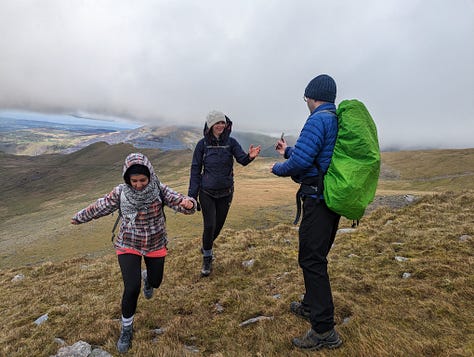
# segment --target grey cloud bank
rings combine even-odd
[[[391,0],[382,2],[374,0],[325,2],[321,1],[202,1],[116,1],[5,0],[0,3],[0,109],[34,110],[60,113],[80,111],[131,118],[152,124],[172,123],[201,126],[208,111],[215,109],[224,111],[234,122],[235,129],[245,131],[298,133],[309,113],[302,98],[306,83],[318,73],[329,73],[338,83],[338,101],[357,97],[367,105],[377,124],[382,148],[413,148],[428,147],[451,148],[474,147],[474,44],[474,4],[472,0],[435,1]]]

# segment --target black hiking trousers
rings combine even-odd
[[[202,243],[202,247],[204,250],[208,250],[212,249],[214,240],[217,238],[224,224],[231,205],[233,194],[228,195],[216,198],[201,190],[199,194],[199,199],[202,211],[204,230],[203,228]]]
[[[124,290],[122,298],[122,317],[129,318],[134,315],[136,311],[138,298],[140,294],[140,290],[142,282],[141,267],[142,256],[133,254],[118,254],[118,260],[121,270],[124,286]],[[147,270],[148,280],[153,288],[158,288],[161,284],[163,277],[165,257],[152,258],[143,256]]]
[[[309,306],[311,312],[310,319],[313,330],[320,334],[330,330],[334,327],[334,308],[329,276],[327,270],[327,257],[335,238],[338,227],[340,216],[329,209],[323,199],[318,200],[310,197],[303,197],[303,215],[299,230],[299,247],[298,262],[303,271],[305,290],[303,304]]]

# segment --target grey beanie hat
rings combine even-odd
[[[209,112],[206,118],[206,122],[209,129],[210,128],[217,123],[221,121],[227,122],[226,121],[226,117],[223,112],[218,111],[214,110],[210,112]]]
[[[333,78],[325,74],[321,74],[311,80],[307,86],[304,95],[305,97],[326,102],[334,103],[336,96],[336,84]]]

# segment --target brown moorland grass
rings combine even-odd
[[[474,149],[400,153],[402,160],[394,153],[382,153],[383,171],[377,192],[378,198],[412,194],[422,199],[401,209],[382,206],[364,217],[361,225],[353,234],[339,234],[329,258],[338,327],[345,344],[340,350],[319,352],[320,356],[470,356],[474,354],[473,301],[473,233]],[[79,226],[69,225],[69,218],[77,210],[104,194],[120,181],[122,159],[134,149],[127,145],[108,145],[99,143],[71,155],[31,157],[0,156],[0,176],[7,179],[0,189],[3,205],[0,209],[0,286],[5,324],[0,329],[0,356],[48,356],[57,352],[55,337],[63,338],[69,345],[81,339],[115,354],[115,344],[119,329],[121,282],[119,269],[110,243],[110,230],[116,217],[107,217]],[[217,242],[215,272],[209,279],[199,279],[201,216],[176,215],[167,209],[170,254],[166,263],[164,283],[151,301],[139,300],[134,347],[128,356],[180,356],[190,354],[208,356],[261,356],[311,355],[291,348],[291,337],[303,334],[309,325],[288,313],[288,304],[303,292],[301,272],[297,264],[297,230],[290,224],[295,214],[294,196],[297,186],[291,180],[268,175],[273,159],[259,158],[247,167],[236,166],[236,192],[225,230]],[[146,152],[157,169],[161,180],[180,192],[187,192],[190,151],[164,153],[151,150]],[[274,317],[241,329],[239,323],[258,314]],[[50,320],[38,327],[32,322],[46,312]],[[249,271],[242,266],[243,260],[255,259],[255,264]],[[152,330],[158,326],[166,330],[157,339]],[[25,280],[15,283],[11,281],[16,274],[25,274]],[[408,258],[407,262],[396,262],[395,255]],[[216,308],[217,302],[225,309],[220,314]],[[404,272],[411,273],[411,278],[401,279]],[[189,345],[199,350],[197,354],[190,352]],[[342,220],[341,227],[348,227],[350,222]],[[417,165],[412,164],[410,157],[417,158]],[[25,185],[15,185],[15,177]],[[415,175],[418,165],[424,166]]]
[[[424,198],[412,205],[395,211],[386,207],[375,210],[354,233],[339,233],[329,257],[329,267],[334,295],[336,323],[345,344],[338,350],[318,352],[321,356],[471,356],[474,352],[473,338],[474,278],[472,272],[474,240],[473,215],[474,191],[450,192]],[[291,348],[291,337],[304,334],[309,324],[288,312],[288,303],[299,298],[303,290],[302,276],[297,264],[297,230],[292,225],[280,224],[268,229],[225,230],[217,242],[215,270],[209,278],[199,278],[200,259],[198,239],[172,239],[163,283],[151,301],[140,297],[135,326],[136,331],[130,356],[180,356],[190,354],[190,348],[200,351],[192,355],[215,356],[304,356],[310,354]],[[0,271],[3,324],[1,328],[0,353],[6,356],[48,356],[56,353],[59,347],[53,339],[62,338],[69,344],[82,340],[115,354],[115,344],[119,329],[121,279],[115,255],[108,254],[100,259],[82,258]],[[256,316],[272,317],[246,327],[238,327],[241,322]],[[32,322],[46,312],[50,318],[38,327]],[[254,258],[254,266],[246,269],[241,262]],[[16,283],[11,281],[16,274],[24,274],[25,279]],[[152,331],[160,326],[165,333],[157,337]],[[408,261],[398,262],[396,256],[406,257]],[[402,273],[410,273],[411,277],[403,280]],[[220,313],[216,303],[223,307]]]

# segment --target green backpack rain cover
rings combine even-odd
[[[328,207],[335,212],[349,219],[358,220],[362,217],[368,204],[373,201],[377,186],[380,170],[380,152],[376,126],[371,116],[363,103],[357,100],[343,100],[337,108],[338,124],[339,129],[332,159],[327,172],[324,177],[324,198]]]

